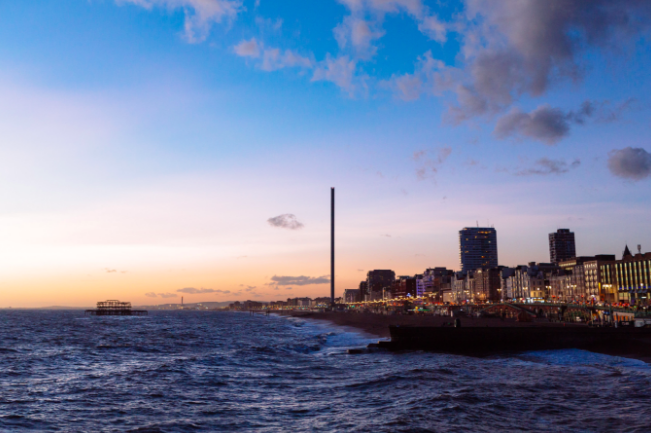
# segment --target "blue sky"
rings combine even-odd
[[[576,231],[578,254],[620,253],[624,245],[651,247],[648,223],[651,174],[649,48],[650,8],[645,2],[503,1],[467,0],[456,2],[409,0],[238,1],[234,0],[55,0],[1,2],[0,55],[1,212],[5,262],[10,268],[0,287],[12,292],[7,305],[49,305],[58,300],[82,306],[116,293],[137,303],[158,302],[186,287],[213,291],[187,295],[196,301],[319,295],[328,285],[273,286],[271,276],[319,277],[328,274],[328,188],[338,187],[338,291],[355,286],[369,268],[390,268],[401,274],[418,273],[430,266],[458,267],[458,230],[477,223],[496,225],[501,265],[547,260],[547,233],[563,226]],[[267,219],[292,213],[304,227],[294,230],[269,225]]]

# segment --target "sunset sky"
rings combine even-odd
[[[109,298],[140,304],[245,300],[271,300],[329,295],[329,187],[337,187],[337,295],[357,285],[369,269],[393,269],[399,275],[414,274],[437,265],[459,270],[458,231],[465,226],[494,226],[498,233],[499,264],[508,266],[549,260],[547,233],[567,227],[576,233],[578,255],[621,254],[625,244],[651,252],[651,55],[651,2],[640,0],[463,0],[446,2],[418,0],[25,0],[0,2],[0,220],[0,307],[87,306]]]

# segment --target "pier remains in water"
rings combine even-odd
[[[97,316],[143,316],[148,314],[148,310],[133,310],[130,302],[121,302],[117,300],[108,300],[97,303],[97,309],[93,310],[86,310],[86,314]]]

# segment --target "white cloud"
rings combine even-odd
[[[418,16],[423,13],[424,7],[421,0],[337,0],[341,3],[347,6],[351,11],[356,12],[364,10],[369,10],[376,13],[396,13],[403,10],[413,15]]]
[[[406,13],[416,21],[419,31],[436,41],[442,43],[446,42],[447,38],[448,25],[439,20],[421,0],[338,0],[350,10],[350,14],[333,31],[340,47],[344,49],[350,46],[356,58],[367,60],[373,57],[378,50],[374,43],[386,34],[382,27],[385,14]]]
[[[312,81],[329,81],[334,83],[342,89],[352,95],[356,91],[356,86],[354,83],[356,67],[356,61],[351,59],[347,56],[345,56],[334,58],[328,54],[325,60],[319,63],[314,72],[312,79]]]
[[[432,39],[440,43],[445,43],[447,40],[447,33],[448,29],[446,24],[441,21],[435,15],[430,15],[423,18],[418,25],[418,29]]]
[[[234,47],[234,50],[237,55],[241,57],[249,57],[256,58],[260,57],[260,51],[261,53],[260,47],[256,39],[252,37],[252,39],[246,41],[242,41]]]
[[[242,9],[242,0],[115,0],[119,3],[131,3],[149,9],[156,7],[163,7],[171,10],[182,9],[185,14],[185,25],[184,23],[185,36],[188,42],[195,43],[205,40],[209,33],[213,24],[220,23],[226,19],[233,19]]]
[[[278,48],[264,48],[262,43],[258,42],[255,38],[242,41],[234,47],[235,53],[241,57],[247,57],[261,60],[258,64],[259,68],[265,71],[272,71],[287,68],[297,67],[302,68],[311,68],[313,64],[312,60],[308,57],[303,56],[291,50],[286,50],[282,51]]]
[[[428,93],[436,95],[440,95],[442,91],[449,90],[452,80],[450,76],[454,69],[446,67],[442,61],[433,58],[431,51],[427,51],[423,56],[419,57],[415,65],[414,73],[394,76],[389,80],[384,82],[388,87],[392,89],[395,95],[402,100],[409,101],[418,99],[422,93]]]
[[[372,57],[376,54],[377,48],[373,43],[384,35],[384,31],[378,28],[378,24],[359,17],[348,16],[334,30],[335,37],[341,49],[345,49],[350,45],[357,57],[367,59]]]
[[[272,71],[285,68],[297,67],[302,68],[312,68],[312,62],[310,59],[290,50],[286,50],[283,52],[277,48],[264,50],[262,63],[260,66],[261,69],[267,71]]]

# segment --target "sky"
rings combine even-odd
[[[356,287],[370,269],[392,269],[399,275],[415,274],[437,265],[459,270],[458,231],[467,226],[495,226],[501,266],[549,261],[547,234],[563,227],[575,231],[578,255],[621,254],[625,245],[651,252],[651,106],[651,3],[643,0],[500,0],[425,1],[421,0],[23,0],[0,2],[0,261],[0,307],[91,306],[101,300],[118,299],[139,305],[246,300],[282,300],[293,296],[329,296],[330,187],[337,188],[337,295]]]

